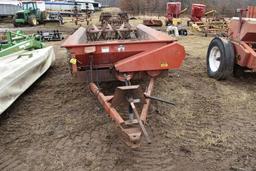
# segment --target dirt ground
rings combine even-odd
[[[206,71],[205,56],[208,45],[211,39],[200,36],[191,35],[179,38],[179,42],[185,46],[187,55],[181,70],[170,71],[169,77],[158,79],[155,87],[154,95],[176,102],[176,107],[169,106],[154,101],[150,108],[147,128],[152,139],[152,144],[148,145],[144,141],[139,149],[130,149],[120,140],[116,131],[116,126],[107,116],[95,98],[89,91],[86,85],[71,78],[66,62],[66,50],[60,47],[61,42],[48,43],[55,47],[56,57],[55,66],[51,69],[20,97],[0,118],[0,170],[6,171],[11,170],[23,171],[28,170],[32,171],[69,170],[81,171],[94,170],[138,171],[142,170],[191,171],[256,171],[256,109],[255,105],[256,93],[256,74],[247,74],[240,78],[233,78],[221,82],[208,78]]]

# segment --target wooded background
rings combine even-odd
[[[166,4],[167,2],[171,2],[171,0],[98,0],[100,1],[105,5],[115,6],[119,7],[123,10],[135,15],[163,15],[165,14]],[[182,9],[187,8],[191,9],[190,8],[192,3],[202,3],[207,5],[207,11],[214,9],[218,11],[220,15],[230,16],[234,16],[235,14],[235,10],[238,8],[244,8],[248,6],[249,5],[256,5],[256,0],[178,0],[183,3],[182,4]]]

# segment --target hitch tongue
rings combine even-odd
[[[148,144],[151,144],[151,141],[149,136],[143,123],[141,119],[140,118],[139,114],[136,108],[132,99],[128,100],[130,101],[130,105],[138,121],[140,127],[145,137]]]

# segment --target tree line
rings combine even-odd
[[[167,2],[171,2],[173,0],[100,0],[103,4],[107,5],[120,7],[123,10],[135,15],[163,15],[165,14],[166,4]],[[241,7],[245,8],[249,5],[256,5],[256,0],[176,0],[181,2],[182,4],[182,8],[189,8],[188,13],[189,13],[191,6],[192,3],[201,3],[207,5],[207,11],[213,10],[217,10],[221,15],[230,16],[234,16],[237,8],[241,8]]]

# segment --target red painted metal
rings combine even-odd
[[[122,72],[134,72],[143,71],[162,70],[175,69],[179,68],[184,59],[185,54],[184,47],[180,45],[176,42],[173,42],[157,49],[151,51],[147,51],[119,61],[114,65],[117,71]]]
[[[202,4],[192,4],[191,17],[191,21],[196,22],[202,21],[202,17],[206,16],[205,15],[206,9],[206,5]]]
[[[154,27],[152,26],[158,27],[162,27],[163,23],[160,19],[144,19],[143,22],[144,25]]]
[[[151,100],[150,99],[146,99],[146,102],[143,106],[140,118],[141,118],[142,121],[146,122],[147,115],[149,108]],[[146,94],[149,96],[151,96],[153,90],[154,84],[154,79],[152,78],[151,77],[150,82],[147,89]]]
[[[246,10],[242,11],[247,11],[247,15],[245,16],[249,16],[251,17],[250,18],[240,18],[236,17],[232,18],[232,19],[229,25],[229,31],[230,39],[233,44],[235,50],[236,56],[236,63],[243,67],[245,67],[249,69],[256,69],[256,52],[255,54],[256,46],[256,18],[251,18],[252,17],[255,17],[254,9],[256,9],[255,7],[250,7]]]
[[[107,113],[109,113],[109,114],[114,121],[119,125],[124,123],[124,121],[117,111],[113,108],[112,109],[110,102],[109,104],[109,99],[113,99],[106,96],[101,92],[100,91],[97,86],[93,83],[91,83],[90,82],[89,87],[92,92],[98,99],[98,100],[104,108]]]
[[[181,2],[169,2],[167,3],[166,12],[166,17],[168,20],[172,20],[174,18],[179,18],[181,11]]]
[[[256,18],[256,7],[254,6],[249,6],[248,9],[246,17],[249,18]]]
[[[238,42],[233,42],[233,43],[237,57],[236,59],[236,63],[243,67],[245,67],[249,69],[256,69],[256,55],[255,51],[251,46],[244,42],[236,43]]]
[[[97,69],[112,68],[114,75],[116,71],[121,72],[139,72],[156,70],[161,71],[170,69],[174,69],[178,68],[181,64],[185,56],[185,52],[184,47],[178,44],[175,39],[171,38],[166,34],[155,30],[146,26],[142,25],[137,26],[138,31],[139,39],[131,40],[123,40],[101,41],[87,42],[85,35],[86,29],[81,27],[71,36],[66,40],[62,46],[67,48],[72,55],[72,57],[77,59],[77,72],[86,70],[90,65],[90,59],[93,59],[93,69]],[[84,52],[87,48],[92,46],[95,51],[89,54]]]
[[[140,140],[142,132],[143,130],[143,135],[144,133],[147,138],[149,143],[150,143],[150,141],[146,131],[142,122],[140,121],[146,122],[147,113],[149,108],[150,103],[150,99],[146,99],[144,104],[143,105],[142,110],[140,115],[135,106],[134,101],[131,101],[133,110],[136,111],[137,119],[133,121],[135,122],[133,123],[128,121],[124,121],[124,120],[121,115],[115,108],[114,100],[113,100],[115,96],[119,96],[118,95],[112,96],[105,96],[94,83],[89,83],[89,87],[92,92],[97,98],[98,100],[112,119],[117,123],[121,130],[124,136],[127,141],[125,141],[128,145],[134,148],[138,147],[140,144]],[[145,94],[150,95],[152,94],[154,82],[154,78],[151,78],[150,81],[148,88]],[[132,87],[139,87],[137,86],[127,86],[123,87],[118,87],[124,89],[128,89]],[[142,127],[143,129],[139,128]]]

